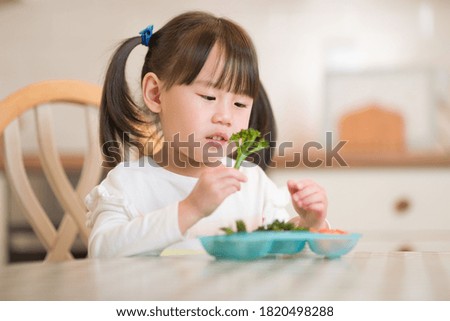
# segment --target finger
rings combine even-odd
[[[298,183],[293,180],[288,180],[287,185],[289,192],[291,195],[297,192],[299,189],[297,185],[297,184]]]
[[[237,178],[240,182],[247,182],[248,178],[247,179],[247,175],[240,171],[235,169],[233,169],[232,172],[233,172],[233,176]]]
[[[223,168],[218,168],[216,169],[212,172],[206,172],[203,174],[210,176],[211,179],[215,180],[219,180],[225,178],[232,177],[242,182],[246,182],[247,180],[247,176],[243,173],[233,168],[221,167]]]
[[[303,200],[311,195],[318,193],[322,193],[322,191],[318,186],[314,185],[315,186],[309,186],[303,189],[296,193],[298,195],[299,199]]]
[[[320,202],[321,203],[316,203],[308,205],[305,209],[308,211],[314,212],[320,214],[322,216],[325,211],[326,207],[325,204]]]
[[[223,171],[223,177],[231,177],[237,179],[238,181],[245,182],[247,181],[247,176],[242,172],[236,169],[232,168],[224,168]]]
[[[304,179],[297,181],[297,184],[299,188],[299,189],[303,189],[314,185],[319,186],[314,180],[308,179]]]
[[[299,192],[292,194],[291,196],[294,203],[297,207],[302,208],[303,206],[302,200],[301,199],[298,194]]]
[[[295,181],[293,180],[288,181],[288,187],[291,194],[294,193],[299,190],[302,190],[310,186],[318,185],[313,180],[309,179],[304,179],[302,180]]]
[[[233,177],[227,177],[222,179],[219,181],[217,181],[219,188],[218,190],[222,191],[227,188],[231,186],[235,187],[238,190],[242,189],[241,188],[241,181],[238,180]]]
[[[218,206],[230,195],[234,193],[239,191],[238,187],[234,185],[229,185],[225,187],[223,187],[219,190],[216,191],[211,194],[208,195],[208,200],[214,203]]]
[[[224,199],[230,195],[239,191],[239,189],[234,186],[229,186],[225,187],[222,191],[222,193],[223,199]]]
[[[314,193],[302,199],[301,200],[305,208],[306,207],[315,203],[324,203],[324,196],[318,193]]]

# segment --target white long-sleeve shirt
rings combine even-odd
[[[90,257],[111,257],[141,255],[158,255],[166,248],[176,243],[194,239],[200,236],[222,234],[221,227],[235,227],[235,220],[244,220],[248,230],[253,230],[262,225],[270,223],[276,219],[288,220],[289,216],[285,208],[290,199],[287,190],[278,189],[259,167],[245,163],[240,170],[247,175],[248,181],[241,184],[241,190],[227,197],[219,207],[210,215],[200,220],[183,234],[179,231],[178,216],[178,204],[190,194],[197,182],[198,178],[179,175],[160,167],[149,157],[144,157],[139,160],[128,163],[122,163],[110,171],[105,179],[89,193],[85,200],[88,209],[87,224],[92,230],[89,240],[88,252]]]

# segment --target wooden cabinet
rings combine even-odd
[[[289,179],[293,178],[297,179],[310,178],[316,181],[327,190],[329,201],[328,217],[333,227],[350,231],[363,233],[363,237],[358,246],[359,250],[383,251],[387,250],[450,251],[450,167],[376,167],[340,168],[299,169],[273,169],[268,172],[269,176],[279,185],[283,185]]]

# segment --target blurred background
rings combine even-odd
[[[80,79],[101,85],[109,59],[115,47],[122,39],[134,36],[150,23],[156,30],[177,14],[190,10],[203,10],[232,19],[245,28],[252,37],[258,52],[261,78],[272,103],[278,126],[278,142],[292,142],[293,146],[268,173],[278,184],[283,185],[286,179],[310,177],[319,181],[329,192],[330,204],[329,216],[333,227],[364,232],[366,237],[360,244],[361,249],[390,250],[450,250],[450,94],[450,0],[245,0],[207,0],[176,1],[136,0],[127,1],[111,0],[0,0],[0,99],[28,84],[46,79]],[[14,231],[26,229],[13,200],[8,199],[7,185],[3,179],[0,183],[2,193],[0,235],[7,248],[0,256],[4,262],[12,256],[25,260],[34,245],[28,238],[20,238]],[[332,145],[343,139],[348,140],[347,167],[333,165],[310,168],[299,163],[287,170],[283,162],[312,140],[326,146],[326,132],[332,132]],[[85,147],[83,132],[77,125],[77,112],[69,108],[55,114],[59,147],[69,155],[75,155]],[[128,75],[135,94],[139,91],[139,75],[145,51],[143,47],[135,49],[129,59]],[[21,122],[24,139],[24,149],[32,155],[36,145],[27,116]],[[317,148],[313,158],[325,158],[324,151]],[[44,184],[35,170],[35,185]],[[54,202],[49,197],[45,202],[51,211]],[[372,121],[360,123],[365,117]],[[44,187],[42,198],[47,198]]]

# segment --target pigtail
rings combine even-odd
[[[272,158],[275,148],[277,136],[277,131],[276,124],[270,101],[266,92],[262,84],[260,82],[259,87],[258,94],[254,101],[252,111],[250,117],[249,128],[253,128],[259,130],[264,138],[268,141],[270,148],[261,150],[254,155],[251,155],[251,158],[255,164],[259,165],[263,170],[272,165]]]
[[[107,71],[103,88],[100,112],[100,139],[102,151],[105,159],[104,164],[105,167],[113,167],[122,161],[122,156],[129,145],[137,146],[140,152],[142,146],[139,142],[139,138],[147,137],[142,129],[146,123],[143,111],[133,100],[130,94],[125,74],[125,69],[127,60],[132,50],[141,43],[141,37],[134,37],[126,40],[117,49],[112,57]]]

